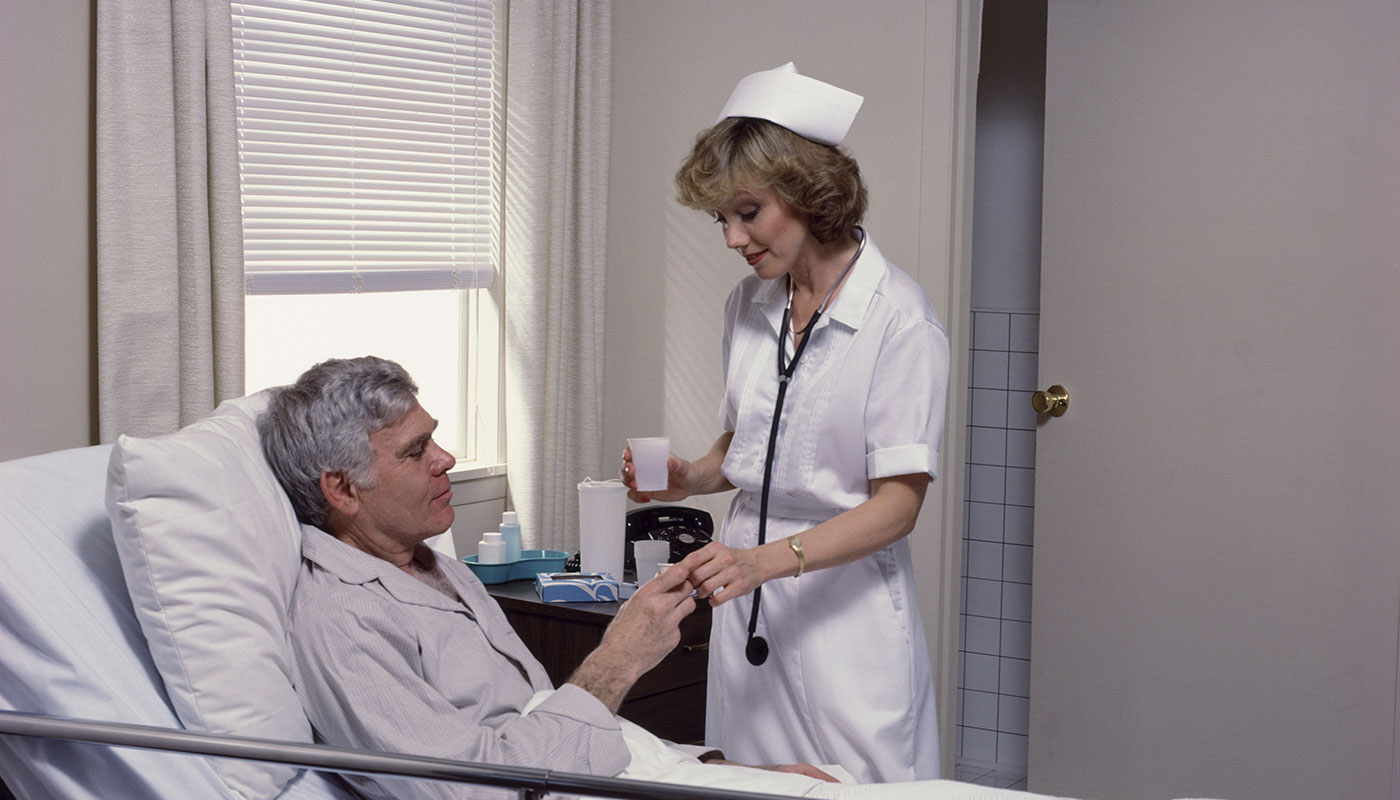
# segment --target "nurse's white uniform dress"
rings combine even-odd
[[[915,590],[907,538],[849,564],[764,584],[757,633],[767,639],[771,654],[762,666],[749,665],[744,654],[753,594],[716,607],[710,648],[706,744],[723,749],[729,759],[756,764],[805,762],[841,764],[863,783],[938,778],[939,760],[934,688]],[[949,358],[948,339],[922,288],[868,242],[840,292],[814,328],[786,396],[774,461],[766,541],[780,542],[869,499],[869,479],[924,472],[934,477],[944,418]],[[730,294],[725,311],[723,424],[734,434],[722,469],[738,490],[721,534],[724,544],[741,548],[756,546],[764,461],[778,384],[776,350],[786,297],[786,279],[766,281],[750,275]]]

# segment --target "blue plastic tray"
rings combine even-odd
[[[522,550],[520,560],[496,564],[477,564],[478,555],[474,554],[462,557],[461,560],[468,565],[483,584],[493,584],[525,579],[534,579],[538,572],[560,572],[570,556],[567,552],[555,550],[539,550]]]

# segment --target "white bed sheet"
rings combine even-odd
[[[643,728],[624,719],[620,723],[632,760],[618,778],[810,798],[827,798],[831,800],[1070,800],[1046,795],[974,785],[948,780],[931,780],[882,784],[857,784],[852,782],[850,774],[838,766],[818,765],[845,783],[831,783],[800,775],[740,766],[704,764],[691,755],[677,750]],[[527,713],[551,693],[547,691],[537,693],[527,706]]]

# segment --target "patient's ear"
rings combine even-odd
[[[345,473],[340,471],[333,472],[326,471],[321,473],[320,483],[322,491],[332,509],[344,514],[353,516],[358,511],[358,491]]]

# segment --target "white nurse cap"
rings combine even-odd
[[[862,96],[800,74],[790,62],[780,67],[747,75],[737,83],[717,122],[730,117],[752,117],[771,121],[807,138],[829,145],[839,145],[846,135],[863,100]]]

